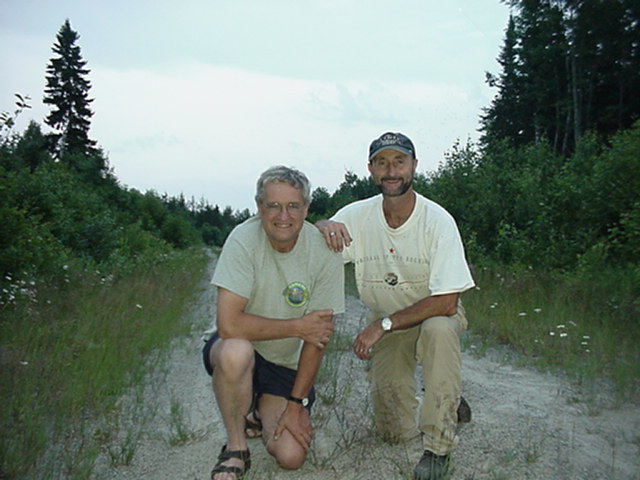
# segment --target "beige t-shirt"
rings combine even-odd
[[[344,260],[354,262],[357,287],[362,301],[367,307],[381,315],[388,315],[414,304],[427,296],[461,292],[473,287],[474,283],[465,258],[463,245],[454,219],[443,207],[416,193],[416,202],[413,212],[403,225],[394,229],[387,224],[382,208],[383,196],[379,195],[347,205],[337,212],[332,219],[344,223],[352,236],[353,242],[343,253]]]
[[[245,309],[246,313],[277,319],[289,319],[298,318],[311,311],[332,308],[335,314],[344,313],[344,273],[341,255],[328,249],[322,236],[314,226],[305,221],[293,250],[282,254],[273,249],[266,236],[259,217],[252,217],[234,229],[226,241],[217,264],[212,280],[213,285],[225,288],[249,300]],[[254,347],[266,360],[296,370],[303,341],[299,337],[274,340],[253,342]]]

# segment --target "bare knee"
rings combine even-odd
[[[274,457],[281,468],[288,470],[296,470],[300,468],[304,465],[306,458],[306,453],[299,444],[290,442],[295,442],[295,440],[284,443],[282,438],[275,442],[283,442],[275,444],[269,441],[268,452]]]
[[[219,339],[213,346],[211,350],[210,357],[211,364],[218,374],[237,376],[242,373],[253,367],[254,357],[254,350],[252,345],[249,341],[240,339]]]
[[[304,465],[306,458],[306,453],[301,449],[290,449],[284,452],[279,452],[275,457],[277,461],[281,468],[289,470],[296,470],[300,468]]]

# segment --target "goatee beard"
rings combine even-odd
[[[384,185],[384,180],[392,180],[389,178],[382,178],[380,183],[376,185],[381,193],[385,196],[392,197],[402,196],[408,191],[412,184],[413,178],[406,182],[403,181],[401,188],[397,191],[390,193],[385,192]]]

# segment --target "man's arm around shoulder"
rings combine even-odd
[[[341,252],[345,246],[349,247],[352,241],[353,241],[349,232],[345,224],[328,219],[323,219],[316,222],[315,225],[324,237],[328,247],[335,252]]]

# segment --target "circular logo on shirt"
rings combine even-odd
[[[393,286],[397,285],[398,281],[398,277],[395,273],[391,272],[390,272],[385,275],[384,280],[387,284]]]
[[[287,304],[293,307],[301,307],[307,304],[309,300],[310,294],[309,290],[306,285],[301,282],[292,282],[287,286],[283,292],[284,297]]]

